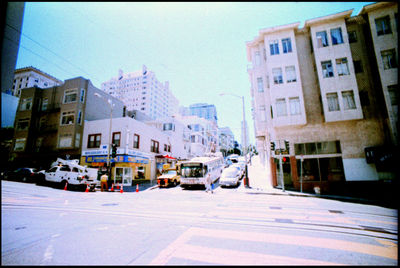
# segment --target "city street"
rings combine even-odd
[[[2,265],[98,265],[103,264],[128,265],[164,264],[209,265],[227,264],[249,265],[398,265],[397,228],[397,210],[369,205],[323,199],[305,195],[301,196],[282,195],[276,189],[244,188],[243,183],[237,188],[216,188],[213,195],[201,189],[184,190],[179,187],[171,188],[151,188],[138,192],[84,192],[68,191],[30,184],[6,181],[2,181]],[[260,183],[261,167],[256,168],[249,166],[250,185]]]

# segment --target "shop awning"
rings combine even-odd
[[[168,159],[175,160],[177,159],[167,154],[165,155],[156,155],[157,158],[163,158]]]

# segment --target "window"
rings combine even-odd
[[[18,138],[20,139],[16,139],[15,142],[14,147],[14,151],[23,151],[25,147],[26,139],[27,138]]]
[[[288,83],[292,82],[296,82],[296,77],[295,66],[289,66],[285,67],[287,81]]]
[[[356,73],[362,73],[363,71],[362,62],[359,60],[355,60],[357,61],[353,61],[354,67],[355,74]]]
[[[330,30],[331,34],[332,44],[335,45],[343,43],[343,40],[341,28],[340,27],[338,28],[332,29]]]
[[[291,39],[289,38],[284,38],[286,39],[282,39],[282,41],[283,53],[287,53],[292,52]]]
[[[377,33],[378,36],[392,33],[390,23],[390,19],[389,15],[386,16],[382,18],[376,19],[375,20],[375,21]]]
[[[121,133],[122,132],[114,132],[112,135],[112,144],[114,144],[118,147],[120,147]]]
[[[270,54],[273,55],[278,55],[279,53],[279,49],[278,40],[272,40],[274,41],[270,41]]]
[[[80,110],[79,109],[78,114],[77,122],[80,126],[82,122],[82,111]]]
[[[390,98],[391,104],[392,106],[397,105],[398,105],[398,86],[396,85],[390,85],[389,87],[388,85],[388,90]]]
[[[59,146],[58,146],[59,148],[72,147],[72,134],[61,134],[59,138]]]
[[[17,127],[16,125],[17,130],[23,131],[28,130],[29,126],[29,118],[24,118],[26,119],[19,119],[17,122]]]
[[[262,92],[264,91],[263,88],[263,81],[261,77],[259,77],[257,78],[258,92]]]
[[[322,68],[323,77],[326,78],[333,77],[334,75],[333,71],[333,67],[331,62],[330,60],[328,61],[321,62]]]
[[[353,43],[357,42],[357,36],[356,31],[349,31],[348,34],[349,43]]]
[[[278,99],[276,100],[276,104],[277,116],[285,116],[287,115],[286,102],[284,98],[280,99]]]
[[[342,94],[343,102],[343,106],[344,110],[356,109],[356,107],[354,99],[354,95],[353,91],[343,91]]]
[[[69,103],[76,102],[77,100],[77,89],[73,89],[71,90],[65,90],[64,95],[64,99],[63,103]]]
[[[157,141],[151,140],[151,152],[158,153],[159,153],[159,142]]]
[[[319,48],[323,47],[327,47],[329,45],[328,42],[327,35],[326,31],[320,31],[322,32],[318,32],[316,33],[317,43],[317,47]]]
[[[294,98],[289,98],[290,114],[293,115],[299,115],[301,114],[300,105],[300,101],[299,97],[292,97]]]
[[[100,147],[101,139],[101,134],[93,134],[88,136],[88,148],[98,148]]]
[[[66,111],[68,112],[63,112],[61,116],[61,125],[67,125],[74,124],[74,118],[75,116],[74,111]]]
[[[261,52],[257,51],[255,53],[255,64],[258,66],[260,66],[261,62],[260,53]]]
[[[133,148],[139,149],[139,146],[140,136],[136,134],[134,134],[133,141]]]
[[[335,93],[327,93],[327,97],[328,107],[328,111],[339,111],[340,109],[338,99],[338,95],[335,91]]]
[[[168,145],[166,144],[164,144],[164,151],[167,152],[168,152]]]
[[[80,147],[80,140],[81,134],[80,133],[76,133],[75,142],[75,147],[78,148]]]
[[[264,105],[261,105],[259,108],[260,121],[266,121],[266,109]]]
[[[47,110],[48,104],[48,98],[44,98],[42,101],[42,105],[41,110],[43,111]]]
[[[20,106],[20,110],[22,111],[27,110],[31,110],[32,106],[32,98],[24,98],[26,99],[22,99]]]
[[[338,76],[349,75],[349,71],[347,62],[347,58],[339,58],[341,59],[336,59],[336,67],[338,75]]]
[[[274,82],[274,84],[282,84],[283,82],[282,69],[280,68],[273,68],[272,70]]]
[[[163,126],[163,131],[167,131],[170,130],[174,131],[175,129],[175,125],[172,123],[164,123]]]
[[[381,55],[383,63],[383,66],[385,70],[387,70],[386,69],[397,68],[397,64],[396,60],[395,51],[394,49],[390,49],[390,50],[381,51]]]
[[[80,102],[83,103],[84,102],[85,94],[85,89],[81,89],[80,98]]]

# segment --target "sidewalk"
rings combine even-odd
[[[248,165],[249,188],[244,186],[244,179],[242,180],[242,184],[238,190],[240,192],[252,194],[286,195],[287,196],[298,196],[320,198],[330,199],[343,201],[348,202],[360,203],[367,204],[376,205],[388,207],[392,207],[398,208],[394,199],[393,203],[383,198],[370,198],[368,199],[357,195],[352,191],[347,191],[348,195],[332,195],[322,194],[306,193],[298,191],[292,189],[283,191],[279,188],[274,188],[270,180],[269,171],[266,167],[264,167],[260,161],[260,157],[258,155],[252,157],[252,163]],[[353,196],[349,195],[353,192]]]

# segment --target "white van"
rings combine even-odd
[[[97,171],[96,173],[91,170],[89,171],[86,167],[74,164],[66,164],[62,165],[54,166],[45,172],[45,180],[48,182],[57,184],[61,187],[65,187],[66,182],[68,186],[73,186],[78,187],[84,189],[89,185],[90,190],[94,190],[96,186],[97,182]]]

